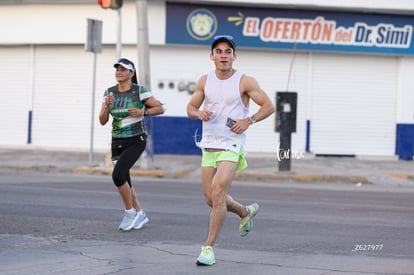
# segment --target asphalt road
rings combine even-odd
[[[209,208],[205,205],[200,186],[196,179],[186,181],[135,177],[134,182],[141,203],[149,218],[149,223],[141,230],[133,232],[120,232],[117,228],[122,216],[122,203],[109,175],[60,174],[26,171],[0,171],[0,274],[68,274],[137,274],[144,269],[149,274],[204,274],[207,269],[198,269],[194,263],[207,232]],[[281,182],[272,183],[248,182],[234,182],[231,191],[232,196],[241,202],[247,204],[257,200],[261,207],[252,233],[244,239],[238,235],[238,218],[232,214],[228,215],[215,249],[217,264],[208,270],[226,274],[262,274],[414,274],[414,203],[412,190],[388,189],[367,186],[359,187],[353,184],[328,183],[320,184]],[[122,249],[133,246],[143,250],[156,247],[156,251],[145,253],[146,257],[152,257],[152,265],[139,266],[140,258],[121,257]],[[84,262],[68,257],[76,255],[80,249],[80,254],[107,253],[104,257],[113,257],[110,264]],[[122,265],[132,265],[126,270],[115,266],[119,256],[126,261]],[[38,256],[44,252],[50,257],[49,262]],[[73,262],[80,264],[82,269],[73,269]],[[161,255],[157,253],[169,249],[168,253]],[[18,259],[24,255],[24,264]],[[60,252],[61,258],[53,259]],[[59,268],[54,263],[60,261]],[[236,269],[242,265],[241,271]]]

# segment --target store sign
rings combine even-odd
[[[233,36],[238,46],[247,47],[285,49],[294,49],[308,51],[322,51],[355,52],[401,55],[414,55],[413,40],[413,34],[414,18],[409,16],[353,13],[324,12],[305,10],[236,7],[232,6],[212,6],[171,3],[167,3],[167,21],[166,42],[174,44],[189,44],[210,45],[214,35],[221,34],[229,34]]]

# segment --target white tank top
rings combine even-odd
[[[203,126],[202,139],[198,146],[202,148],[210,148],[230,150],[238,153],[243,152],[244,154],[245,136],[245,132],[239,135],[232,132],[229,127],[226,126],[226,122],[228,117],[235,120],[248,118],[249,110],[249,106],[245,106],[241,99],[240,92],[240,79],[245,74],[237,70],[229,79],[223,80],[218,79],[214,71],[211,71],[207,76],[207,80],[204,89],[205,96],[203,109],[206,109],[214,113],[213,114],[209,121],[203,121]]]

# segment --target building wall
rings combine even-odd
[[[67,5],[0,5],[0,21],[5,28],[0,28],[0,49],[2,82],[8,92],[0,103],[0,123],[5,126],[0,135],[0,146],[19,146],[29,144],[33,146],[88,149],[90,145],[91,125],[93,125],[94,147],[99,150],[107,150],[110,140],[110,125],[99,126],[98,117],[104,89],[115,83],[113,64],[116,59],[115,45],[117,41],[118,12],[111,10],[104,10],[95,4],[77,4]],[[405,159],[412,159],[414,138],[412,132],[414,121],[413,96],[414,84],[410,73],[414,67],[414,58],[405,56],[364,55],[315,52],[297,52],[269,49],[239,48],[235,67],[256,77],[274,103],[276,91],[297,91],[298,98],[297,131],[292,134],[292,149],[300,151],[307,150],[316,154],[375,155],[392,156],[396,154]],[[180,130],[185,140],[199,126],[186,118],[185,107],[191,95],[188,91],[178,91],[179,83],[187,85],[195,82],[201,74],[214,68],[209,58],[209,47],[203,46],[165,44],[166,9],[164,1],[149,1],[148,16],[151,70],[151,89],[155,95],[166,107],[166,114],[155,119],[153,126],[158,125],[153,142],[159,153],[194,153],[193,143],[187,148],[168,151],[171,131],[159,131],[158,126],[178,124],[184,128]],[[248,135],[247,148],[248,152],[276,152],[280,135],[275,130],[275,116],[255,125]],[[134,1],[126,1],[122,11],[122,55],[131,58],[137,65],[136,26],[136,7]],[[86,39],[86,23],[88,18],[103,20],[103,52],[97,55],[96,90],[92,92],[93,70],[93,54],[83,50]],[[304,1],[256,1],[260,5],[288,7],[292,5],[305,8],[338,9],[361,9],[361,1],[315,1],[315,6],[310,6]],[[363,8],[369,11],[375,9],[392,13],[408,13],[414,10],[414,5],[412,1],[390,5],[390,1],[376,1],[375,3],[367,2]],[[219,1],[223,3],[249,5],[246,1]],[[258,107],[253,104],[250,109],[253,114]],[[93,92],[96,98],[92,103]],[[195,138],[190,136],[189,143]]]

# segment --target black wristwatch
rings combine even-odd
[[[147,108],[144,112],[144,116],[149,116],[149,112]]]

